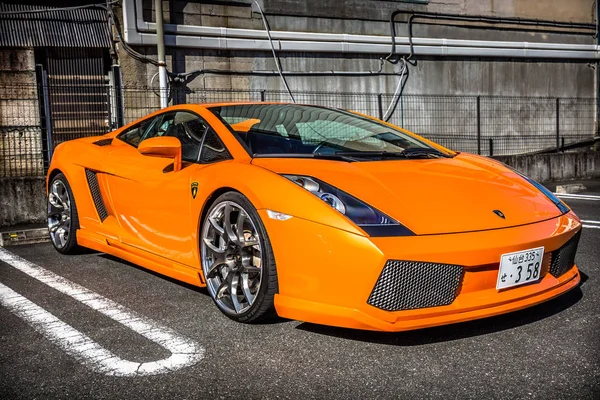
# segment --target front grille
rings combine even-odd
[[[554,277],[558,278],[572,268],[575,262],[575,257],[581,233],[581,230],[573,236],[570,240],[559,249],[552,252],[551,260],[550,272]]]
[[[368,304],[387,311],[396,311],[441,306],[451,304],[455,299],[463,274],[463,267],[455,265],[408,261],[388,260],[368,300]]]
[[[96,173],[87,169],[85,170],[88,183],[93,200],[95,207],[102,222],[108,217],[108,213],[105,206],[100,190],[97,178]]]

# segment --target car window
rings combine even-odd
[[[190,162],[197,162],[210,163],[228,159],[231,159],[231,156],[217,135],[202,118],[193,113],[184,111],[179,111],[162,114],[144,121],[130,128],[119,135],[119,139],[124,141],[137,148],[142,141],[150,138],[164,136],[170,136],[178,138],[181,143],[182,149],[182,160]]]
[[[142,139],[146,131],[151,127],[156,118],[151,118],[144,121],[129,128],[123,132],[118,136],[119,139],[137,148]]]
[[[209,163],[221,161],[231,159],[231,156],[217,135],[212,128],[209,128],[205,136],[203,144],[201,153],[200,162],[205,163]]]
[[[199,162],[199,156],[202,140],[208,128],[207,123],[201,118],[195,114],[189,112],[179,111],[165,118],[160,125],[157,131],[157,135],[164,136],[171,136],[179,139],[182,146],[182,159],[186,161],[195,162]]]

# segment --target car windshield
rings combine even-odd
[[[240,104],[208,108],[246,145],[253,157],[285,156],[289,157],[300,156],[347,159],[356,160],[372,158],[433,157],[447,157],[448,155],[401,131],[384,124],[346,111],[312,106],[289,104]]]

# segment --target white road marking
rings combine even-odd
[[[582,224],[583,227],[588,228],[600,229],[600,221],[588,220],[581,220]]]
[[[594,195],[573,194],[569,194],[553,193],[558,197],[566,199],[583,200],[600,201],[600,196]]]
[[[85,335],[11,289],[0,283],[0,303],[25,321],[49,340],[85,365],[98,372],[114,376],[133,376],[154,375],[171,372],[198,363],[204,356],[205,349],[197,343],[180,335],[168,328],[88,289],[0,248],[0,260],[60,292],[69,296],[154,342],[171,352],[171,356],[160,360],[142,363],[124,360],[104,348]]]
[[[583,224],[582,226],[585,228],[589,228],[600,229],[600,226],[590,225]]]

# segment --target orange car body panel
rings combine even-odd
[[[72,188],[81,224],[76,237],[80,245],[111,254],[173,278],[198,286],[205,286],[200,263],[199,234],[202,216],[211,198],[225,190],[235,190],[246,196],[257,209],[271,241],[278,271],[279,290],[274,305],[280,316],[305,321],[353,328],[394,331],[422,328],[491,316],[527,307],[551,299],[578,285],[580,277],[576,266],[557,279],[546,272],[539,282],[498,291],[496,285],[500,255],[510,252],[545,246],[544,269],[549,269],[549,253],[563,245],[581,229],[581,222],[572,212],[562,215],[553,203],[512,171],[491,159],[465,154],[446,159],[425,159],[348,163],[330,160],[258,158],[252,159],[231,132],[203,105],[182,105],[168,108],[192,111],[204,118],[217,133],[234,159],[210,164],[183,163],[181,170],[172,170],[173,159],[144,155],[137,149],[117,139],[109,146],[97,146],[92,143],[102,138],[114,138],[131,124],[104,136],[74,140],[57,147],[49,170],[48,179],[59,171],[65,174]],[[386,261],[391,259],[456,264],[464,267],[464,276],[455,301],[446,306],[390,312],[370,306],[367,301]],[[280,175],[285,173],[314,176],[351,194],[396,219],[414,232],[415,236],[378,238],[370,237],[359,227],[316,197]],[[96,209],[86,176],[86,169],[97,172],[98,183],[108,217],[102,221]],[[292,215],[285,221],[268,218],[267,209]],[[504,212],[506,219],[499,218],[490,211],[497,208]],[[191,183],[197,183],[198,192],[194,198],[191,194]],[[434,144],[440,150],[453,154],[450,150]]]

